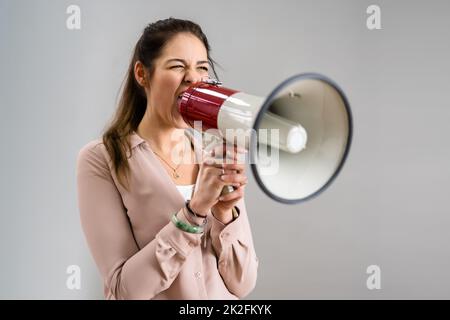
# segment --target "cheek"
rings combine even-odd
[[[161,85],[160,90],[163,90],[164,94],[167,95],[173,96],[175,93],[180,84],[180,82],[179,77],[178,77],[174,74],[169,74],[162,78],[161,79],[160,83]]]
[[[155,98],[159,100],[163,99],[164,100],[168,99],[168,98],[172,99],[178,88],[180,84],[180,77],[174,73],[165,71],[154,75],[153,82],[152,80],[151,87]]]
[[[162,72],[155,75],[154,80],[150,86],[150,90],[152,98],[151,104],[157,107],[157,112],[160,116],[168,121],[174,121],[178,123],[179,119],[178,109],[176,106],[176,100],[175,96],[178,90],[183,78],[179,76],[175,73],[167,72]]]

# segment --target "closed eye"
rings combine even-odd
[[[174,65],[176,66],[171,66],[170,69],[177,69],[184,68],[184,66],[182,65]],[[208,67],[202,66],[203,67],[199,67],[197,68],[207,72],[209,71]]]

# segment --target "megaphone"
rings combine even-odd
[[[271,198],[279,202],[291,204],[308,200],[320,194],[333,182],[341,170],[349,152],[352,138],[352,117],[349,103],[344,93],[335,82],[320,74],[314,73],[307,73],[293,76],[281,83],[266,97],[261,97],[224,87],[216,80],[209,79],[192,85],[183,93],[178,103],[180,113],[187,124],[193,128],[203,132],[215,129],[219,137],[232,143],[239,144],[249,150],[251,170],[260,188]],[[235,136],[226,134],[231,129],[249,133],[248,140],[237,142]],[[267,161],[267,154],[277,154],[276,161]],[[261,150],[267,150],[264,159],[261,155]],[[201,126],[196,125],[200,120]]]

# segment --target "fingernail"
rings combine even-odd
[[[219,200],[222,201],[223,199],[222,195],[221,197],[220,195]]]
[[[221,178],[223,180],[227,179],[226,178],[225,175],[222,175]]]

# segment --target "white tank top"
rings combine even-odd
[[[195,184],[191,184],[193,185],[176,185],[177,188],[182,195],[185,200],[190,200],[192,195]]]
[[[176,185],[177,188],[182,195],[185,200],[191,200],[191,199],[195,185],[196,184],[191,184],[193,185]],[[199,138],[196,134],[194,134],[194,128],[190,128],[185,130],[185,133],[191,140]],[[200,151],[193,149],[195,150],[196,154],[196,159],[199,159],[199,154],[197,154]],[[201,143],[199,141],[199,143],[201,147]]]

